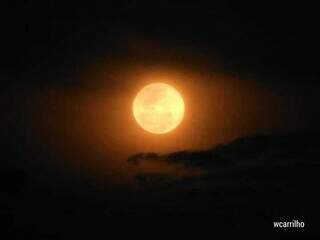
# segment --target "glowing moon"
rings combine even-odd
[[[177,127],[181,122],[184,116],[185,107],[183,99],[179,92],[176,89],[169,85],[164,83],[153,83],[146,86],[139,91],[134,100],[133,105],[133,114],[135,119],[140,126],[145,130],[152,133],[157,134],[162,134],[167,133],[171,131]]]

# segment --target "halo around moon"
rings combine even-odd
[[[183,99],[179,92],[173,87],[167,84],[158,82],[150,84],[141,89],[136,96],[133,102],[133,114],[135,119],[140,126],[145,130],[152,133],[157,134],[164,134],[169,132],[176,128],[180,124],[183,119],[184,115],[185,107]]]

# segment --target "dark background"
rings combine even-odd
[[[228,1],[193,2],[189,1],[118,1],[114,3],[107,1],[68,2],[64,1],[3,1],[1,5],[0,75],[1,81],[1,144],[2,148],[1,175],[1,216],[7,219],[4,228],[9,234],[20,236],[30,234],[36,238],[51,237],[59,239],[66,235],[81,235],[79,228],[85,228],[88,234],[106,234],[105,230],[115,226],[123,228],[138,226],[143,232],[147,225],[146,219],[154,219],[153,227],[156,231],[172,229],[185,233],[192,230],[210,233],[214,237],[216,232],[224,232],[267,234],[317,234],[318,217],[317,189],[319,164],[316,160],[319,155],[318,147],[319,97],[319,63],[318,8],[312,2]],[[163,182],[163,176],[137,175],[139,191],[116,186],[105,191],[90,178],[78,177],[75,172],[70,173],[48,163],[34,163],[34,156],[39,159],[55,158],[55,153],[41,147],[27,136],[24,123],[24,104],[14,102],[18,95],[24,97],[24,88],[57,86],[63,88],[78,86],[86,87],[88,83],[80,81],[73,76],[86,66],[102,61],[130,62],[139,61],[150,65],[167,62],[169,58],[173,62],[196,65],[218,62],[219,70],[227,73],[256,78],[261,83],[272,87],[279,86],[286,95],[286,88],[296,90],[297,101],[308,114],[306,119],[302,120],[304,132],[265,136],[250,136],[241,142],[230,143],[225,151],[210,149],[205,153],[185,153],[177,157],[184,164],[207,172],[207,178],[201,180],[197,179]],[[176,47],[201,56],[201,62],[187,60],[180,56],[171,56],[155,51],[151,57],[147,52],[139,55],[127,54],[123,48],[123,42],[142,39]],[[232,162],[244,158],[256,163],[263,159],[260,166],[241,167],[235,166],[223,168],[222,175],[216,175],[207,159],[219,159],[215,154],[221,155]],[[290,221],[294,219],[305,221],[307,226],[303,231],[298,229],[272,229],[272,221]],[[281,167],[269,163],[278,158],[285,159]],[[239,186],[229,186],[227,175],[236,182],[240,182]],[[221,186],[211,185],[216,182],[221,182]],[[169,224],[174,217],[175,225]],[[166,202],[173,202],[167,207]],[[247,227],[254,222],[254,227]],[[278,189],[273,187],[279,183]]]
[[[319,53],[317,27],[318,20],[317,8],[311,2],[299,3],[271,2],[273,1],[255,3],[246,1],[236,2],[229,1],[205,2],[180,1],[176,2],[162,1],[149,3],[137,1],[98,2],[82,3],[67,3],[48,1],[12,1],[3,9],[2,20],[2,69],[3,74],[19,79],[29,74],[36,84],[40,68],[44,72],[52,71],[58,74],[66,74],[84,58],[92,59],[102,53],[107,52],[111,54],[119,48],[119,41],[127,34],[148,36],[164,42],[173,42],[179,45],[190,47],[206,55],[216,55],[228,71],[239,71],[248,74],[259,74],[266,77],[273,76],[276,82],[283,81],[298,82],[316,82],[318,72],[316,60]]]

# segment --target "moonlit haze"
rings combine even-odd
[[[320,195],[317,197],[316,183],[320,182],[319,146],[320,126],[319,61],[320,49],[318,7],[309,3],[291,1],[289,5],[280,1],[264,3],[260,1],[152,1],[118,0],[114,1],[22,1],[10,1],[1,5],[1,26],[0,105],[2,109],[0,121],[0,141],[2,149],[0,157],[0,216],[5,220],[1,227],[1,234],[7,232],[10,239],[31,239],[107,239],[111,236],[130,232],[131,237],[152,236],[160,231],[172,238],[175,229],[181,239],[193,229],[196,236],[225,236],[230,232],[237,239],[241,234],[263,236],[302,233],[309,231],[319,232]],[[292,221],[306,222],[305,228],[291,230],[276,228],[275,221]]]

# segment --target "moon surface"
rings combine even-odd
[[[185,107],[183,99],[179,92],[173,87],[165,83],[159,83],[150,84],[141,89],[136,96],[133,102],[133,114],[135,119],[140,126],[145,130],[152,133],[157,134],[164,134],[169,132],[173,130],[180,124],[183,119],[184,115]]]

